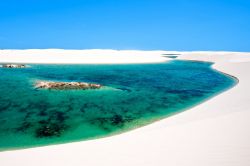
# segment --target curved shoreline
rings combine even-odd
[[[58,145],[54,145],[43,147],[13,151],[0,152],[1,162],[4,165],[18,165],[22,164],[31,165],[45,165],[43,164],[65,165],[69,162],[74,165],[137,165],[144,165],[148,166],[155,165],[216,165],[233,165],[236,163],[243,166],[248,164],[250,151],[250,145],[249,141],[250,136],[248,127],[250,123],[248,118],[250,114],[249,107],[247,104],[250,98],[249,92],[250,88],[248,87],[250,80],[245,72],[250,71],[250,55],[211,53],[181,53],[180,59],[211,61],[212,58],[214,63],[213,68],[220,72],[224,72],[234,76],[241,81],[231,89],[220,94],[207,101],[177,115],[156,122],[152,124],[120,135],[94,140]],[[44,163],[38,163],[42,157]],[[242,62],[233,62],[234,59]],[[245,56],[249,56],[247,60]],[[34,156],[31,159],[30,155]]]
[[[96,136],[88,138],[80,138],[73,140],[65,140],[51,143],[43,144],[28,145],[12,148],[13,147],[4,148],[0,148],[0,151],[5,151],[18,150],[32,148],[48,146],[53,145],[63,144],[67,143],[80,142],[88,140],[98,139],[112,136],[122,134],[126,132],[129,132],[135,129],[136,129],[149,125],[156,122],[183,112],[200,104],[201,103],[205,102],[210,99],[217,95],[227,90],[222,89],[217,92],[213,93],[213,95],[207,96],[206,99],[202,99],[201,101],[190,104],[188,107],[176,109],[176,112],[169,113],[165,115],[162,115],[158,117],[156,117],[150,120],[146,123],[142,125],[136,125],[128,129],[123,130],[111,133],[111,134],[99,136]],[[34,84],[35,85],[35,89],[51,89],[60,90],[65,89],[69,89],[67,88],[63,87],[65,86],[69,83],[71,84],[69,85],[74,87],[69,88],[70,89],[75,89],[74,84],[76,84],[78,88],[80,82],[64,82],[50,81],[40,80],[36,80]],[[39,130],[44,132],[42,133],[39,132],[39,134],[52,134],[52,132],[49,127],[45,129],[47,130]],[[222,73],[217,71],[217,70],[212,69],[210,62],[206,69],[210,70],[209,69],[213,70],[213,72],[219,73],[220,75],[224,75]],[[207,64],[206,62],[198,61],[196,61],[202,64]],[[229,89],[230,88],[234,86],[234,83],[229,86],[228,84]],[[84,86],[88,83],[81,82]],[[54,84],[56,86],[53,88]],[[186,61],[188,60],[184,60],[184,62]]]

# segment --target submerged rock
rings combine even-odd
[[[53,82],[43,81],[39,81],[41,82],[37,82],[35,86],[36,88],[45,89],[53,89],[60,90],[79,89],[83,90],[90,89],[99,89],[103,86],[99,84],[90,83],[80,82]]]
[[[26,68],[26,65],[22,64],[4,64],[0,66],[2,66],[2,68]]]
[[[51,137],[55,137],[55,136],[57,137],[61,136],[63,132],[67,129],[67,126],[64,124],[56,123],[52,123],[48,122],[47,124],[42,124],[36,131],[36,135],[34,135],[38,138]]]

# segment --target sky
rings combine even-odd
[[[0,0],[0,49],[17,49],[40,48],[86,49],[128,49],[151,50],[166,50],[189,51],[193,50],[214,51],[250,51],[250,0]]]

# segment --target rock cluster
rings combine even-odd
[[[86,90],[87,89],[99,89],[103,86],[99,84],[88,83],[82,82],[53,82],[43,81],[39,81],[41,82],[37,82],[35,86],[36,88],[47,89],[65,90],[76,89]]]
[[[4,64],[0,66],[2,66],[2,68],[24,68],[27,66],[23,64]]]

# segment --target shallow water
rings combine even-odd
[[[116,65],[33,65],[29,68],[21,69],[8,69],[0,68],[0,150],[23,148],[68,142],[97,138],[119,133],[139,127],[182,111],[211,97],[231,87],[235,84],[235,79],[211,69],[211,63],[187,61],[171,61],[166,63],[156,64],[138,64]],[[105,85],[104,89],[98,90],[38,90],[34,88],[34,83],[38,80],[69,81],[78,81],[98,83]]]

